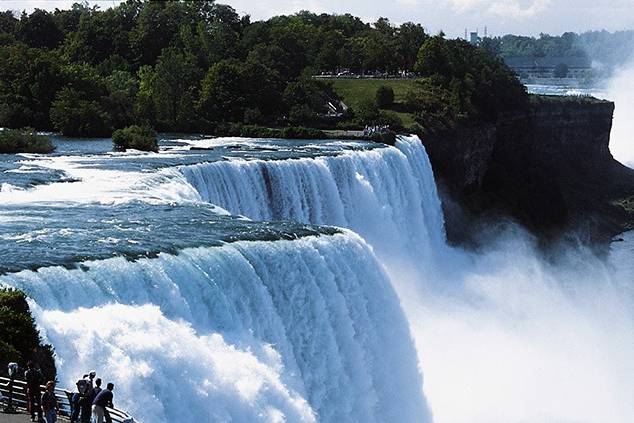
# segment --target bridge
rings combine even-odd
[[[17,408],[18,414],[10,414],[0,413],[0,423],[21,423],[30,421],[29,417],[26,413],[26,382],[15,378],[12,383],[12,396],[9,388],[11,383],[10,379],[4,377],[0,377],[0,392],[3,397],[2,404],[0,410],[4,409],[9,397],[11,397],[13,406]],[[61,421],[66,421],[70,415],[70,403],[69,398],[72,396],[73,392],[55,387],[55,395],[60,406],[59,417]],[[106,407],[109,412],[113,423],[137,423],[129,414],[124,411],[114,408]],[[41,385],[41,392],[45,392],[45,386]]]

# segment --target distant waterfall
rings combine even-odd
[[[395,249],[402,251],[415,251],[419,258],[430,257],[445,248],[443,216],[430,162],[420,140],[415,137],[399,137],[395,146],[370,150],[347,152],[341,155],[290,160],[234,160],[183,166],[180,170],[204,200],[224,208],[233,214],[240,214],[255,220],[292,220],[306,223],[334,225],[351,229],[358,233],[380,253],[384,251],[393,254]]]
[[[0,276],[0,282],[24,290],[33,300],[39,324],[56,347],[63,385],[70,387],[83,370],[77,366],[99,364],[103,378],[119,381],[114,401],[144,422],[246,421],[403,422],[423,422],[432,420],[422,393],[421,378],[408,325],[392,287],[366,244],[357,236],[348,232],[331,236],[308,237],[292,241],[235,242],[221,247],[186,249],[176,255],[162,254],[155,258],[132,262],[119,258],[82,263],[79,269],[52,267]],[[314,213],[314,219],[336,218],[343,222],[353,205],[341,201],[328,209],[313,210],[298,197],[294,212]],[[335,195],[337,188],[333,185],[313,187],[315,196],[328,195],[347,201],[350,197]],[[379,184],[382,175],[372,172],[368,166],[355,180],[369,178]],[[328,159],[314,163],[325,172],[346,172],[344,163],[331,169],[324,166]],[[422,198],[415,197],[398,202],[414,210]],[[404,166],[401,156],[395,149],[389,166]],[[292,180],[310,185],[311,176],[290,164],[304,179]],[[349,157],[358,167],[354,172],[362,172],[363,159]],[[412,177],[407,184],[420,183]]]

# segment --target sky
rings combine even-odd
[[[386,17],[395,23],[410,21],[420,23],[432,34],[442,29],[449,37],[463,36],[465,28],[471,31],[479,30],[481,35],[486,25],[489,35],[503,35],[509,33],[531,35],[546,33],[557,35],[567,31],[579,32],[604,29],[611,31],[629,29],[634,29],[634,0],[363,0],[219,0],[219,3],[229,4],[242,14],[250,14],[254,20],[305,10],[332,13],[350,13],[372,23],[379,17]],[[25,10],[30,11],[36,7],[50,10],[70,7],[75,0],[0,0],[0,9]],[[117,4],[120,0],[91,0],[90,5],[96,4],[103,8]]]

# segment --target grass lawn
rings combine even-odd
[[[334,91],[343,99],[344,103],[354,109],[362,100],[367,99],[373,100],[379,87],[384,85],[392,88],[395,95],[395,102],[400,103],[404,102],[406,93],[415,87],[415,80],[411,79],[335,79],[330,82],[332,82]],[[411,126],[415,121],[412,114],[403,112],[396,112],[403,122],[403,125],[407,128]]]

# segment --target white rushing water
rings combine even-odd
[[[288,241],[232,243],[224,247],[187,249],[176,256],[163,254],[156,258],[129,262],[122,258],[83,263],[83,269],[48,268],[3,276],[0,281],[28,292],[38,310],[38,321],[59,354],[59,370],[67,387],[87,366],[103,369],[104,376],[122,382],[117,402],[142,421],[283,421],[362,421],[424,421],[428,415],[415,353],[406,321],[388,280],[361,239],[350,233]]]
[[[326,224],[351,229],[363,237],[375,250],[389,271],[397,269],[399,274],[406,273],[431,280],[436,265],[446,249],[443,216],[431,166],[423,146],[417,136],[398,140],[395,148],[381,148],[369,151],[350,152],[341,156],[285,160],[235,160],[201,164],[181,167],[181,171],[204,200],[227,210],[231,213],[259,221],[288,220],[321,225]],[[415,288],[396,275],[393,279],[402,296],[417,295]]]
[[[615,158],[629,167],[634,169],[634,138],[633,133],[634,125],[631,117],[634,110],[634,60],[630,60],[627,64],[616,70],[615,75],[608,81],[605,94],[605,98],[615,102],[615,109],[610,144],[610,148],[611,152]]]
[[[445,244],[443,218],[432,170],[420,139],[402,137],[394,147],[348,152],[333,156],[276,160],[226,160],[171,168],[152,173],[96,170],[74,159],[52,158],[47,166],[64,171],[83,182],[45,186],[5,197],[14,204],[36,201],[124,202],[137,199],[149,202],[210,202],[226,211],[255,220],[286,220],[347,228],[342,234],[278,241],[242,241],[211,248],[194,248],[131,262],[121,258],[87,262],[75,269],[53,267],[1,276],[0,281],[28,292],[39,325],[56,348],[62,383],[68,386],[88,368],[104,369],[102,376],[117,381],[116,402],[144,422],[228,421],[427,422],[453,423],[462,422],[629,422],[634,414],[634,363],[634,271],[631,267],[634,241],[630,233],[605,261],[580,248],[563,248],[559,256],[543,261],[530,237],[517,230],[502,231],[478,254],[452,249]]]
[[[633,414],[634,366],[629,358],[634,354],[634,274],[622,270],[632,259],[632,248],[618,251],[619,258],[608,263],[579,248],[562,248],[561,255],[546,263],[528,235],[512,229],[489,241],[490,248],[476,255],[447,248],[444,242],[442,217],[431,168],[421,143],[415,138],[401,139],[396,148],[351,154],[343,158],[326,158],[276,162],[268,161],[234,161],[185,167],[181,170],[204,199],[235,213],[256,219],[287,219],[313,223],[326,223],[354,229],[374,247],[400,296],[413,330],[425,379],[425,391],[437,422],[535,422],[539,421],[628,422]]]

